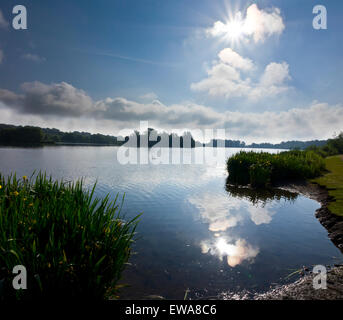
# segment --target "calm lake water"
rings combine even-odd
[[[131,257],[130,264],[124,273],[122,282],[130,286],[121,291],[121,298],[143,298],[150,295],[159,295],[169,299],[183,299],[186,289],[190,290],[188,297],[194,298],[215,296],[223,292],[235,292],[243,290],[260,291],[268,289],[270,285],[294,280],[294,277],[286,279],[289,274],[304,266],[310,267],[317,264],[331,265],[342,262],[342,255],[327,237],[327,233],[314,216],[315,210],[320,207],[317,202],[298,195],[280,191],[276,194],[255,194],[245,189],[237,189],[226,186],[225,158],[240,150],[236,149],[227,149],[217,163],[197,164],[165,164],[123,165],[118,162],[117,157],[118,147],[65,147],[61,146],[38,148],[0,148],[0,173],[5,174],[16,171],[18,175],[29,175],[35,170],[42,170],[57,179],[74,180],[84,177],[86,188],[98,181],[96,196],[103,196],[107,193],[125,195],[124,211],[129,218],[143,212],[138,229],[138,239],[134,247],[135,254]],[[193,157],[196,150],[171,150],[184,153]]]

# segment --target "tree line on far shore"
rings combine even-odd
[[[85,132],[63,132],[57,129],[53,129],[28,126],[17,126],[0,124],[0,144],[5,145],[31,145],[54,144],[73,144],[110,145],[117,146],[122,144],[124,142],[119,142],[116,137],[107,135],[97,134],[93,134]]]
[[[278,144],[264,143],[253,143],[249,145],[242,141],[238,140],[225,140],[225,141],[213,140],[209,143],[204,144],[194,140],[190,132],[185,132],[181,137],[174,133],[170,134],[165,132],[157,133],[157,139],[150,141],[151,135],[154,129],[149,128],[147,133],[140,133],[136,130],[128,137],[120,139],[117,137],[109,135],[97,134],[76,131],[72,132],[63,132],[54,128],[43,128],[31,126],[20,126],[0,124],[0,145],[17,145],[26,146],[50,144],[70,144],[93,145],[99,145],[120,146],[125,143],[130,147],[132,141],[136,141],[139,148],[140,142],[147,134],[149,138],[148,147],[151,147],[160,141],[160,146],[165,147],[172,146],[171,142],[179,139],[181,149],[183,146],[183,141],[190,141],[190,147],[195,147],[225,145],[225,147],[240,148],[264,148],[287,149],[305,149],[309,147],[320,148],[326,145],[329,140],[293,141],[282,142]],[[167,145],[161,145],[161,140],[168,141]]]

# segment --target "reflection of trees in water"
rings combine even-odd
[[[275,188],[260,188],[256,189],[247,187],[241,187],[234,185],[228,183],[228,180],[226,180],[226,186],[225,188],[229,195],[233,197],[247,199],[255,205],[262,202],[264,204],[271,201],[285,199],[285,200],[294,201],[299,195],[296,193],[281,189]]]

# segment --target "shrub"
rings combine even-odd
[[[103,199],[94,198],[95,185],[91,191],[83,191],[82,180],[72,183],[56,182],[42,174],[38,174],[35,178],[27,179],[17,179],[15,175],[6,179],[0,175],[0,278],[2,284],[2,292],[0,299],[22,299],[83,298],[101,299],[112,293],[130,255],[130,249],[137,222],[137,217],[127,222],[123,220],[121,213],[121,206],[117,204],[118,195],[112,203],[108,195]],[[24,265],[27,270],[27,290],[15,291],[12,287],[13,274],[12,270],[15,265]]]
[[[227,169],[229,174],[228,181],[233,184],[240,185],[246,185],[250,183],[254,186],[259,187],[265,186],[268,184],[275,184],[286,180],[297,179],[304,179],[318,177],[325,168],[324,159],[317,153],[313,151],[304,151],[294,150],[292,151],[282,152],[278,154],[272,154],[264,152],[248,152],[242,151],[234,155],[227,160]]]
[[[252,187],[265,187],[270,183],[271,173],[271,169],[270,165],[263,165],[259,163],[257,163],[250,166],[249,171],[250,179],[250,183]]]
[[[343,132],[340,133],[340,134],[335,137],[331,139],[328,139],[326,144],[324,146],[320,147],[311,146],[306,149],[306,150],[315,152],[323,157],[326,157],[341,154],[343,153]]]

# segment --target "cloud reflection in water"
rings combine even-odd
[[[197,208],[203,221],[208,224],[208,228],[213,234],[212,240],[205,240],[200,243],[202,253],[216,255],[221,261],[225,256],[229,266],[234,267],[240,264],[244,261],[252,262],[259,252],[259,248],[248,243],[245,239],[238,235],[235,238],[229,230],[234,228],[250,220],[257,226],[264,224],[268,224],[272,221],[272,217],[276,212],[273,202],[255,201],[254,203],[245,198],[210,193],[210,192],[196,195],[189,198],[188,201]]]
[[[245,260],[250,261],[250,262],[257,256],[259,252],[259,248],[254,247],[249,244],[243,239],[236,239],[233,243],[229,243],[225,238],[221,237],[212,243],[204,240],[201,244],[201,249],[203,254],[209,253],[218,257],[222,260],[226,255],[227,262],[230,267],[234,267],[240,264]]]

